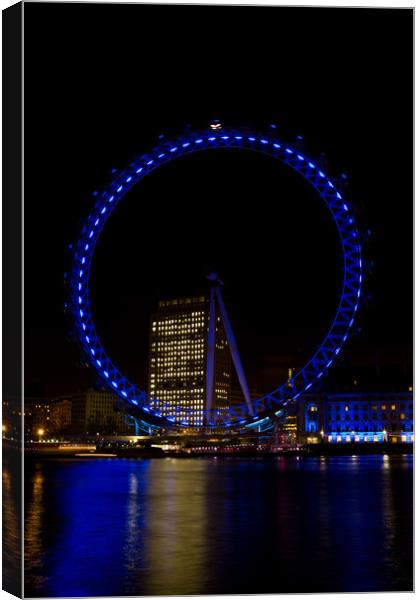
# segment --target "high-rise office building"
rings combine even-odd
[[[206,424],[203,412],[206,407],[206,381],[210,300],[204,296],[159,301],[158,311],[152,316],[150,332],[149,374],[148,388],[150,396],[155,399],[155,405],[164,415],[173,417],[177,422],[198,426]],[[231,374],[231,364],[230,351],[220,315],[216,313],[214,360],[214,378],[211,407],[222,411],[228,408],[230,400]]]

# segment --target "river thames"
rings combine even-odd
[[[25,595],[34,597],[182,594],[314,592],[409,590],[413,589],[412,550],[413,505],[412,490],[413,456],[369,456],[261,458],[127,459],[62,459],[27,462],[25,488],[26,513],[25,518]]]

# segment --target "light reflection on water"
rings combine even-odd
[[[357,456],[353,457],[253,459],[50,460],[27,465],[25,533],[27,565],[25,594],[29,596],[138,595],[170,594],[403,590],[412,589],[412,457]]]
[[[26,584],[35,589],[41,589],[47,578],[44,569],[46,554],[44,550],[44,543],[43,528],[46,518],[45,514],[44,494],[46,493],[45,486],[45,476],[41,464],[37,464],[29,483],[29,487],[31,494],[25,515],[25,563],[31,566]]]
[[[203,567],[207,562],[206,527],[207,500],[206,485],[206,463],[202,461],[190,461],[188,478],[178,477],[177,460],[160,462],[156,461],[152,462],[150,471],[149,494],[153,501],[147,504],[145,519],[145,554],[147,558],[144,585],[153,594],[159,594],[163,582],[175,594],[182,594],[185,588],[185,568],[190,579],[189,593],[200,593],[206,577]],[[135,593],[138,583],[136,578],[131,589]]]
[[[21,487],[20,460],[20,454],[16,454],[10,461],[4,451],[3,456],[2,489],[2,529],[3,533],[2,556],[3,562],[2,579],[3,589],[7,589],[11,593],[17,596],[22,595],[21,582],[21,570],[22,566],[21,553],[21,525],[20,521],[21,495]]]

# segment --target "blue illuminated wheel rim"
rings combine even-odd
[[[191,425],[185,419],[185,414],[194,416],[194,410],[182,409],[183,417],[164,417],[165,405],[157,399],[151,398],[123,375],[105,352],[97,334],[92,316],[89,295],[89,276],[95,247],[105,223],[124,196],[129,191],[151,172],[164,164],[182,156],[209,149],[226,148],[246,149],[266,154],[279,160],[299,173],[315,188],[330,210],[339,234],[343,256],[343,278],[341,295],[338,308],[328,333],[313,356],[295,376],[271,392],[253,401],[254,417],[250,417],[246,403],[223,410],[198,411],[205,416],[206,427],[258,426],[289,403],[295,401],[325,375],[339,355],[353,325],[359,305],[363,280],[361,246],[355,221],[348,204],[330,177],[302,152],[291,145],[283,142],[273,133],[263,135],[241,130],[214,130],[210,129],[184,135],[153,149],[149,154],[139,157],[126,169],[120,172],[99,197],[92,211],[86,220],[75,248],[71,276],[71,307],[79,339],[89,362],[105,385],[142,418],[155,426],[203,427]]]

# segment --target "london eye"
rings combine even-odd
[[[215,122],[207,129],[192,131],[161,144],[135,160],[125,169],[116,174],[113,180],[99,195],[93,209],[86,219],[74,248],[70,280],[70,305],[78,337],[88,362],[106,388],[118,396],[127,410],[155,429],[202,428],[203,424],[210,430],[217,428],[257,429],[271,422],[289,405],[295,403],[327,374],[339,356],[353,326],[360,302],[363,277],[363,268],[360,238],[353,213],[341,190],[325,170],[298,148],[281,140],[274,129],[264,134],[247,128],[232,129]],[[92,313],[89,290],[91,267],[96,245],[105,224],[126,194],[149,174],[169,162],[190,154],[224,148],[252,151],[269,155],[300,175],[315,189],[319,198],[327,207],[338,232],[342,251],[341,276],[341,293],[334,317],[321,343],[307,362],[291,377],[270,392],[252,400],[247,389],[245,376],[217,282],[212,281],[211,302],[218,303],[221,314],[225,314],[224,323],[235,367],[244,397],[244,402],[221,409],[211,404],[211,356],[207,358],[208,373],[205,405],[200,410],[201,424],[195,419],[185,420],[185,408],[168,416],[164,400],[151,396],[126,377],[105,350],[97,333]],[[192,408],[187,411],[193,416],[196,409]],[[213,332],[210,316],[209,335]]]

